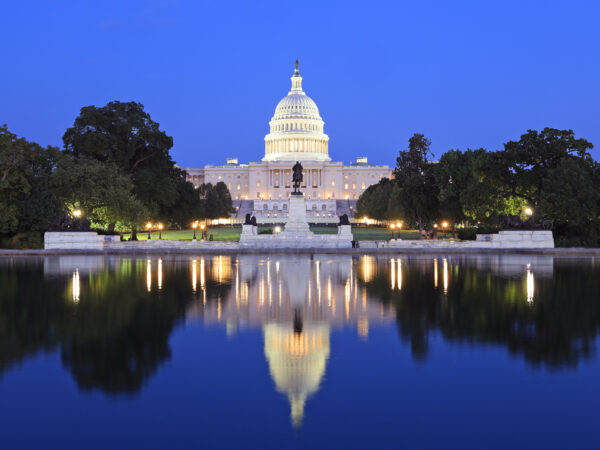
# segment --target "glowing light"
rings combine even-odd
[[[192,261],[192,289],[194,293],[196,292],[197,282],[197,262],[195,258]]]
[[[72,211],[72,215],[77,218],[81,217],[82,215],[82,211],[80,209],[76,209]]]
[[[195,229],[199,226],[198,225],[195,221],[193,224],[192,222],[192,228]]]
[[[394,230],[396,226],[394,226],[396,225],[392,223],[391,225],[390,223],[390,229]]]
[[[442,226],[444,229],[448,227],[448,222],[444,221],[442,224]]]
[[[162,288],[162,258],[159,258],[158,261],[158,267],[157,280],[157,284],[158,290],[161,290]]]
[[[403,223],[401,222],[397,222],[396,225],[397,228],[399,229],[403,227]]]
[[[152,276],[151,261],[152,260],[148,259],[147,262],[146,278],[147,284],[147,289],[149,293],[151,290]]]
[[[158,224],[158,229],[161,230],[164,228],[163,224],[161,223]]]
[[[151,224],[153,223],[149,222],[146,224],[146,228],[149,229],[151,229],[153,225]]]
[[[449,277],[448,268],[448,262],[447,258],[443,258],[443,291],[445,295],[448,291]]]
[[[205,267],[204,258],[201,258],[200,263],[200,284],[202,289],[204,289],[205,283]]]
[[[279,234],[281,231],[281,227],[277,226],[274,228],[274,232],[275,234]]]
[[[80,299],[80,279],[78,270],[77,268],[73,274],[72,285],[72,298],[74,303],[78,303]]]
[[[438,260],[436,257],[434,260],[434,287],[437,288],[438,286]]]
[[[401,260],[399,257],[397,260],[397,284],[398,290],[401,290],[402,288],[402,273]]]
[[[529,216],[533,215],[533,209],[530,207],[526,207],[524,211],[525,211],[525,214]]]
[[[527,296],[527,301],[528,303],[532,303],[534,298],[534,277],[533,273],[530,269],[530,264],[527,264],[526,282]]]
[[[375,264],[375,258],[372,256],[364,255],[362,258],[362,263],[363,269],[362,274],[363,282],[367,283],[371,281],[374,275],[374,271],[373,268]]]

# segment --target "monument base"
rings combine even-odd
[[[288,220],[284,227],[282,234],[288,234],[292,233],[296,235],[306,234],[307,235],[314,235],[310,230],[306,217],[306,204],[304,194],[291,194],[289,201],[289,211]]]
[[[316,235],[310,231],[309,225],[306,218],[306,204],[304,194],[291,194],[289,201],[289,217],[284,229],[281,233],[274,235],[258,235],[254,226],[252,230],[244,224],[239,243],[240,248],[267,249],[291,249],[312,248],[316,249],[323,248],[351,248],[353,239],[350,225],[343,225],[339,227],[337,235]]]

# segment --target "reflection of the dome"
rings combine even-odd
[[[287,396],[290,403],[291,417],[294,426],[298,428],[301,424],[304,412],[305,403],[308,397],[317,391],[326,369],[326,363],[330,353],[329,330],[327,323],[304,323],[301,332],[295,332],[292,323],[273,323],[264,324],[264,349],[269,368],[277,390]]]

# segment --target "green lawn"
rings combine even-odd
[[[385,228],[367,227],[352,227],[353,236],[357,240],[387,240],[391,238],[391,231]],[[208,235],[213,235],[213,240],[218,241],[238,241],[241,233],[241,227],[226,227],[212,227],[208,229]],[[191,240],[193,236],[193,230],[167,230],[162,232],[162,239],[173,240]],[[337,227],[314,226],[310,229],[316,234],[337,234]],[[401,239],[418,239],[418,230],[407,230],[400,233]],[[148,235],[145,231],[138,233],[138,240],[146,240]],[[151,239],[159,239],[159,232],[154,230],[151,234]],[[274,228],[271,226],[259,226],[259,232]],[[129,239],[129,234],[125,234],[123,239]],[[196,238],[200,238],[200,233],[198,230]],[[396,238],[399,233],[395,233]]]

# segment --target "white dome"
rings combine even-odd
[[[298,64],[296,60],[296,70],[291,78],[292,87],[287,96],[280,101],[275,109],[275,113],[270,122],[270,132],[265,138],[265,156],[262,161],[294,161],[298,160],[330,161],[328,154],[328,145],[329,137],[323,132],[324,124],[316,104],[302,89],[302,79],[298,70]]]
[[[278,120],[290,118],[303,118],[317,120],[322,120],[319,114],[318,107],[314,101],[304,93],[291,92],[279,102],[277,106],[272,120]]]

